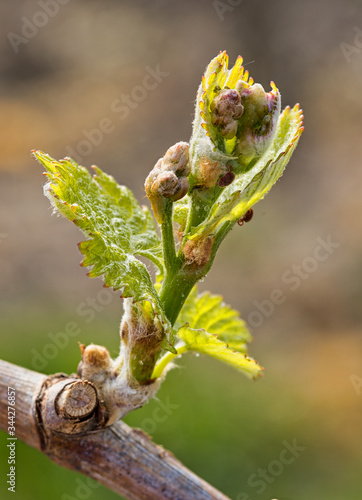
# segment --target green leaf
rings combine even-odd
[[[232,366],[242,372],[250,378],[255,379],[261,376],[263,372],[263,368],[259,366],[255,360],[246,356],[246,355],[229,348],[227,344],[218,339],[217,336],[209,333],[204,330],[194,330],[188,326],[184,326],[178,330],[177,335],[185,343],[189,350],[195,351],[209,355]]]
[[[247,348],[246,344],[251,341],[251,336],[245,323],[240,317],[238,312],[223,302],[223,298],[218,295],[212,295],[209,291],[197,296],[197,287],[194,287],[186,301],[179,315],[176,326],[178,329],[188,323],[190,328],[197,330],[202,329],[206,330],[210,334],[217,334],[219,340],[225,342],[232,349],[245,353],[247,352]]]
[[[131,237],[135,255],[143,256],[151,260],[163,273],[163,256],[162,247],[151,211],[146,205],[140,206],[130,190],[124,186],[118,185],[114,178],[106,174],[97,167],[93,167],[96,173],[93,178],[105,191],[112,198],[114,202],[121,210],[127,208],[126,221],[127,225],[131,230]]]
[[[44,153],[37,151],[33,153],[46,169],[49,181],[44,188],[44,192],[56,209],[67,218],[76,224],[89,239],[80,243],[79,248],[84,257],[82,265],[90,268],[89,277],[102,276],[106,286],[122,291],[123,297],[133,297],[135,301],[149,300],[160,315],[161,307],[146,266],[134,256],[139,255],[148,257],[162,269],[160,243],[152,216],[147,208],[140,206],[130,190],[123,186],[118,185],[112,177],[104,173],[99,168],[94,167],[96,173],[93,178],[88,170],[69,158],[57,161]]]
[[[265,154],[255,165],[251,170],[238,176],[231,185],[224,189],[217,202],[210,212],[207,219],[198,226],[192,229],[188,239],[195,239],[218,231],[227,222],[233,224],[247,212],[250,208],[264,197],[281,176],[297,144],[303,130],[302,123],[302,112],[297,104],[293,109],[286,108],[279,118],[276,134],[272,144]]]
[[[242,371],[252,378],[260,376],[263,370],[253,359],[247,357],[247,343],[251,340],[251,336],[244,321],[240,318],[239,313],[224,303],[221,296],[211,294],[207,291],[197,296],[197,287],[195,286],[186,300],[175,325],[177,332],[178,341],[176,345],[177,353],[172,354],[169,352],[158,361],[151,378],[159,378],[167,365],[175,359],[176,355],[180,355],[190,350],[201,352],[212,356],[233,366]]]

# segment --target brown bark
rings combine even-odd
[[[98,481],[107,487],[131,500],[227,500],[227,497],[187,469],[169,452],[151,442],[149,437],[143,431],[131,428],[121,421],[104,428],[107,417],[105,409],[94,395],[94,386],[86,381],[81,382],[74,376],[68,377],[61,374],[49,377],[0,360],[0,429],[7,432],[8,424],[8,406],[7,402],[8,386],[16,390],[16,437],[45,454],[58,464],[82,473]]]

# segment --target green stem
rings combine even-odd
[[[180,272],[180,268],[176,269],[173,275],[168,274],[164,279],[160,293],[160,300],[166,315],[173,326],[176,321],[182,307],[193,287],[199,279],[198,275],[191,273]]]
[[[206,190],[202,190],[194,189],[191,193],[191,205],[190,212],[186,227],[185,234],[186,235],[190,232],[193,227],[196,227],[200,224],[207,218],[212,207],[219,197],[222,192],[222,188],[217,185],[213,187]]]
[[[172,273],[174,269],[177,264],[177,260],[174,235],[173,230],[172,218],[173,204],[171,200],[166,200],[164,210],[164,219],[161,225],[162,238],[163,252],[166,274]]]
[[[170,268],[164,279],[160,293],[160,300],[166,315],[173,326],[189,294],[196,283],[204,276],[205,276],[211,267],[220,244],[233,225],[231,224],[225,224],[222,228],[218,236],[215,240],[210,258],[206,265],[198,269],[191,265],[185,265],[181,251],[176,257],[175,266]],[[178,355],[188,350],[187,346],[177,347],[177,355],[169,352],[156,363],[151,378],[158,378],[162,373],[167,364],[171,361]]]
[[[189,233],[192,227],[196,227],[207,217],[209,210],[209,198],[205,192],[203,191],[194,190],[192,193],[190,211],[185,231],[185,236]]]
[[[188,350],[188,348],[186,345],[182,345],[177,347],[177,354],[174,354],[170,352],[168,352],[160,359],[158,363],[156,363],[155,367],[152,374],[151,379],[154,379],[160,377],[163,371],[169,362],[170,362],[177,356],[182,354]]]
[[[192,265],[185,265],[184,258],[182,252],[176,253],[175,241],[174,237],[172,219],[172,202],[168,199],[164,207],[164,219],[161,226],[163,251],[165,266],[165,274],[160,293],[160,301],[166,316],[172,325],[174,325],[185,301],[194,286],[209,270],[215,255],[218,244],[214,245],[215,249],[209,262],[202,268],[196,268]],[[212,192],[195,192],[193,198],[188,222],[187,226],[191,228],[202,222],[206,217],[211,204],[220,193],[220,189],[217,185]],[[207,210],[203,209],[207,206]],[[187,228],[185,232],[187,235]]]
[[[160,293],[160,300],[166,315],[173,326],[181,309],[186,299],[197,280],[193,273],[185,274],[182,269],[184,261],[181,254],[177,255],[173,230],[172,215],[172,201],[167,199],[164,208],[164,219],[161,226],[163,252],[165,267],[165,275]]]

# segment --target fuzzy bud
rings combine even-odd
[[[213,242],[213,236],[207,236],[206,238],[199,240],[188,240],[185,244],[183,248],[183,252],[185,257],[186,263],[190,265],[194,265],[198,267],[202,267],[206,265],[209,261],[211,257],[212,248]]]
[[[113,369],[113,363],[108,350],[102,346],[91,344],[88,346],[80,345],[82,357],[82,359],[78,367],[78,373],[81,377],[81,378],[89,380],[93,382],[98,382],[106,378]]]
[[[145,190],[148,197],[152,196],[152,186],[153,184],[156,180],[158,176],[161,172],[162,166],[162,158],[160,158],[150,173],[147,177],[145,183]]]
[[[181,177],[178,181],[177,189],[176,189],[175,193],[171,197],[171,201],[176,201],[182,198],[187,194],[189,187],[189,182],[187,178],[188,177]]]
[[[166,198],[176,202],[187,194],[189,187],[189,182],[187,177],[190,173],[189,154],[189,145],[184,142],[180,142],[169,148],[163,158],[158,161],[153,169],[148,176],[145,182],[145,187],[146,193],[151,202],[156,219],[159,223],[163,223],[164,211],[165,210],[164,203]]]
[[[178,177],[183,176],[188,176],[190,172],[189,157],[189,145],[185,142],[179,142],[173,146],[168,149],[163,159],[163,169],[172,170]]]
[[[239,126],[237,134],[237,142],[235,150],[239,157],[242,164],[247,164],[255,157],[259,157],[268,147],[274,135],[277,120],[279,116],[280,108],[280,96],[275,87],[271,93],[266,93],[263,87],[259,84],[254,84],[248,87],[245,86],[245,82],[239,81],[236,86],[240,93],[242,103],[244,107],[244,113]]]
[[[238,91],[231,89],[226,89],[218,92],[218,93],[211,103],[210,110],[211,108],[211,121],[213,125],[219,129],[221,135],[226,139],[230,139],[234,137],[237,131],[238,125],[238,119],[242,116],[244,109],[243,105],[241,103],[241,97]]]
[[[262,86],[254,82],[242,65],[243,60],[239,56],[234,67],[228,70],[228,55],[223,51],[209,64],[202,79],[198,92],[195,118],[193,132],[190,145],[192,172],[191,185],[198,189],[203,188],[207,189],[215,187],[229,169],[224,168],[212,183],[208,176],[205,184],[202,180],[203,176],[202,169],[203,158],[207,158],[208,163],[226,166],[232,160],[235,176],[243,174],[246,168],[251,167],[268,149],[274,137],[280,113],[281,98],[277,87],[271,81],[271,92],[266,92]],[[229,174],[220,184],[232,180]]]
[[[109,351],[105,347],[97,345],[91,344],[89,346],[85,347],[82,353],[82,362],[88,365],[93,367],[95,371],[101,371],[109,369],[111,365],[111,359]]]
[[[152,186],[152,191],[166,198],[169,198],[175,194],[177,190],[178,184],[178,179],[176,175],[171,171],[162,171],[157,177]]]

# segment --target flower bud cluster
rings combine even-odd
[[[167,150],[165,156],[158,161],[146,179],[145,186],[146,193],[151,202],[156,219],[161,223],[163,219],[163,199],[168,199],[176,201],[182,198],[187,194],[189,187],[188,175],[190,174],[189,153],[189,145],[185,142],[179,142]]]
[[[211,103],[210,110],[211,108],[211,121],[213,125],[219,129],[220,133],[225,139],[232,139],[236,134],[238,126],[238,120],[242,115],[244,111],[244,107],[241,103],[241,95],[236,89],[225,89],[221,91],[220,90]]]
[[[211,117],[211,123],[217,129],[219,134],[226,140],[236,138],[233,154],[237,155],[241,163],[248,163],[254,157],[264,151],[271,137],[275,123],[273,119],[274,112],[279,116],[278,108],[278,95],[276,92],[266,93],[262,85],[258,84],[251,85],[240,79],[235,85],[235,89],[223,89],[218,91],[215,96],[210,105]]]
[[[243,59],[238,57],[234,66],[229,71],[227,54],[222,52],[210,62],[203,76],[197,95],[196,111],[192,135],[190,143],[192,173],[190,177],[190,183],[193,188],[213,189],[214,186],[227,187],[233,180],[233,173],[237,179],[252,168],[267,151],[274,138],[280,114],[281,99],[280,94],[275,84],[271,81],[271,89],[268,93],[260,84],[255,84],[253,79],[242,65]],[[226,166],[231,163],[232,170]]]

